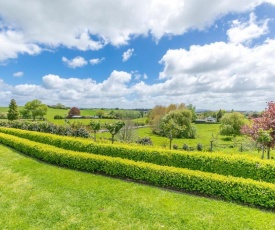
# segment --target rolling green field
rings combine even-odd
[[[118,179],[60,168],[43,163],[25,156],[7,147],[0,145],[0,223],[1,229],[122,229],[204,229],[275,229],[275,213],[217,200],[162,189]]]
[[[250,154],[256,155],[260,157],[260,153],[256,149],[248,148],[246,147],[251,143],[244,137],[236,137],[237,145],[238,146],[234,146],[234,140],[228,141],[225,140],[225,137],[218,135],[219,129],[219,124],[196,124],[197,134],[197,139],[174,139],[172,143],[177,145],[180,149],[186,143],[189,147],[196,148],[197,144],[200,143],[204,146],[204,151],[209,151],[210,147],[210,141],[214,140],[213,141],[214,146],[213,150],[216,151],[230,153],[234,154],[238,153],[243,154]],[[150,137],[154,145],[165,148],[169,148],[169,142],[168,138],[158,136],[152,133],[150,127],[145,127],[137,130],[136,135],[137,138]],[[61,125],[66,124],[64,119],[59,120],[55,120],[53,116],[58,115],[63,116],[67,115],[69,110],[48,108],[48,111],[45,119],[50,122]],[[81,111],[81,115],[86,116],[94,116],[99,109],[86,109]],[[89,125],[91,119],[69,119],[70,124],[77,123],[81,123],[84,125]],[[106,123],[111,123],[117,121],[116,119],[94,119],[104,125]],[[112,136],[107,132],[102,133],[98,133],[97,136],[99,138],[109,138]],[[134,119],[133,122],[140,122],[145,123],[147,118],[145,116],[144,118]],[[0,112],[8,112],[8,107],[0,107]],[[240,152],[240,143],[243,143],[243,147],[242,152]],[[274,151],[271,151],[271,156],[275,158],[275,154]],[[112,110],[105,109],[104,111],[108,113]],[[24,107],[19,107],[20,110]]]

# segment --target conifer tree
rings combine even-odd
[[[8,120],[17,120],[19,117],[19,112],[18,107],[15,100],[13,98],[10,102],[7,116]]]

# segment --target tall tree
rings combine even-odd
[[[114,137],[120,130],[125,124],[123,121],[116,121],[118,122],[106,124],[106,127],[107,129],[110,133],[112,137],[112,145],[114,141]]]
[[[26,113],[30,113],[33,119],[34,121],[38,115],[39,116],[42,118],[43,118],[43,116],[47,114],[47,107],[48,109],[47,105],[43,104],[42,103],[40,100],[34,100],[32,101],[28,102],[25,104],[24,111],[25,109]]]
[[[17,104],[15,100],[13,98],[10,102],[7,116],[8,120],[17,120],[19,117],[19,112]]]

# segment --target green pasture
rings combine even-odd
[[[235,154],[235,153],[255,155],[260,156],[260,153],[255,149],[251,149],[249,145],[251,145],[248,140],[244,137],[238,137],[234,140],[226,140],[226,137],[218,135],[219,131],[219,124],[196,124],[195,126],[197,130],[197,135],[196,139],[174,139],[172,143],[177,145],[180,149],[186,143],[189,147],[196,148],[197,144],[200,143],[203,145],[205,151],[210,150],[210,142],[213,141],[214,148],[212,149],[215,151],[225,152]],[[136,138],[150,137],[153,142],[154,146],[169,148],[169,142],[168,138],[158,136],[152,133],[150,127],[146,127],[136,130]],[[58,115],[65,117],[67,115],[69,110],[48,108],[47,114],[45,117],[46,120],[53,123],[61,125],[66,124],[64,119],[60,119],[55,120],[53,116]],[[82,116],[94,116],[99,109],[85,109],[80,111]],[[91,119],[68,119],[70,124],[76,123],[80,123],[84,125],[89,125]],[[102,124],[116,122],[116,119],[93,119],[94,121],[98,121]],[[98,133],[97,136],[99,138],[109,138],[112,136],[107,132],[102,133]],[[133,122],[146,123],[147,117],[142,117],[144,118],[133,119]],[[0,107],[0,112],[8,112],[8,107]],[[243,149],[240,153],[240,144],[243,143]],[[112,110],[110,109],[103,110],[108,113]],[[271,154],[274,158],[275,156],[272,150]],[[19,109],[23,109],[22,105]]]
[[[196,124],[197,132],[197,138],[193,139],[181,139],[177,138],[173,139],[172,144],[176,144],[180,150],[185,143],[190,147],[196,150],[197,144],[200,143],[203,145],[204,151],[209,151],[210,147],[210,142],[213,141],[213,151],[218,152],[222,152],[232,154],[242,154],[253,155],[259,157],[261,156],[261,154],[252,144],[247,138],[243,137],[237,137],[235,141],[233,137],[230,141],[230,137],[226,137],[224,136],[218,135],[219,131],[219,124]],[[150,127],[143,127],[145,128],[140,128],[136,130],[136,136],[141,138],[146,137],[150,137],[155,147],[159,147],[167,149],[169,148],[169,138],[159,136],[153,133],[152,132]],[[107,139],[112,137],[109,132],[97,133],[97,139],[102,138]],[[272,149],[271,155],[275,158],[275,154]],[[242,144],[242,152],[241,149],[241,142]]]
[[[119,179],[75,171],[49,165],[25,156],[7,147],[0,145],[0,223],[1,229],[90,229],[126,229],[186,229],[190,230],[211,229],[256,229],[267,230],[275,228],[275,213],[236,204],[158,188]]]

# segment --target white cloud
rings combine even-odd
[[[100,63],[106,59],[104,57],[102,58],[98,59],[100,58],[90,59],[90,61],[89,61],[91,65],[96,65]]]
[[[21,71],[20,72],[16,72],[12,75],[15,77],[21,77],[25,74]]]
[[[156,40],[166,35],[180,35],[191,29],[197,29],[201,30],[213,24],[217,18],[232,12],[246,12],[265,2],[274,4],[274,0],[233,0],[229,1],[223,0],[172,0],[168,1],[162,0],[149,0],[131,1],[119,0],[115,1],[87,0],[70,1],[58,0],[54,1],[34,0],[30,0],[27,2],[15,0],[0,1],[0,18],[2,18],[0,32],[0,61],[6,60],[10,58],[16,58],[19,53],[26,53],[32,55],[41,52],[40,45],[47,48],[62,46],[79,49],[84,51],[89,50],[97,50],[102,48],[109,43],[116,46],[125,45],[133,38],[137,36],[146,36],[150,33]],[[61,17],[59,12],[67,12]]]
[[[14,58],[18,58],[18,54],[26,54],[24,53],[31,55],[39,54],[41,52],[41,48],[35,44],[27,41],[22,33],[11,30],[1,31],[1,26],[0,28],[0,51],[1,49],[0,56],[0,62],[2,62],[8,59]]]
[[[257,22],[256,19],[257,19],[254,13],[250,13],[250,17],[249,21],[243,23],[238,20],[234,20],[232,23],[231,27],[227,32],[228,37],[230,42],[237,44],[242,43],[248,43],[252,41],[253,39],[258,38],[263,35],[269,33],[268,24],[269,19],[265,19],[265,20],[261,22]]]
[[[132,49],[129,49],[123,53],[122,58],[123,58],[122,61],[124,62],[128,60],[129,60],[129,58],[133,55],[134,51],[133,47]]]
[[[219,42],[202,46],[192,46],[189,51],[184,49],[178,50],[169,50],[163,57],[161,62],[164,66],[164,70],[159,75],[160,79],[166,81],[150,86],[142,84],[136,89],[143,95],[147,92],[154,92],[157,94],[163,93],[164,95],[188,97],[191,98],[194,94],[194,104],[198,103],[202,107],[208,104],[208,108],[227,108],[231,105],[233,109],[236,105],[245,108],[258,108],[261,103],[263,107],[266,101],[273,100],[275,83],[274,81],[275,73],[275,68],[272,63],[275,58],[275,40],[267,40],[264,44],[251,48],[236,44]]]
[[[78,56],[70,60],[65,57],[62,57],[62,60],[68,67],[73,68],[82,67],[86,65],[87,65],[88,62],[82,57]]]

